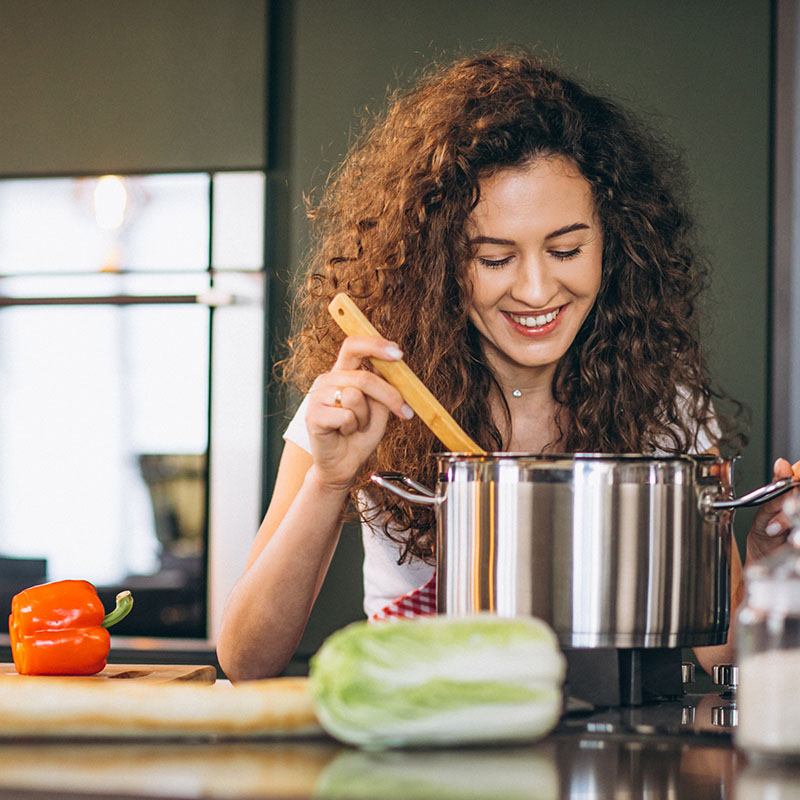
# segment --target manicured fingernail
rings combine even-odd
[[[765,531],[768,535],[772,536],[776,535],[782,531],[783,527],[779,522],[773,521],[766,526]]]
[[[413,418],[415,414],[412,408],[406,404],[404,404],[401,409],[401,412],[404,417],[409,420]]]
[[[387,357],[393,360],[398,360],[402,359],[403,355],[402,351],[396,346],[392,345],[385,348],[385,353]]]

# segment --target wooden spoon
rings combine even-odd
[[[485,451],[478,446],[457,423],[404,361],[387,361],[371,358],[371,362],[387,381],[397,388],[406,402],[445,446],[450,452],[484,455]],[[334,319],[346,335],[381,336],[348,295],[344,293],[338,293],[329,305],[328,309]]]

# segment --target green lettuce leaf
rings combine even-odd
[[[554,727],[561,713],[565,661],[552,630],[540,619],[525,617],[507,619],[486,613],[467,617],[434,616],[421,619],[352,624],[330,636],[310,662],[310,691],[320,723],[331,735],[350,744],[372,749],[432,744],[447,745],[505,741],[527,741],[541,737]]]

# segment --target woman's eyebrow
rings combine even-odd
[[[577,222],[558,229],[548,234],[545,238],[546,240],[559,237],[559,236],[578,230],[587,230],[591,227],[585,223]]]
[[[565,234],[578,230],[587,230],[591,228],[587,223],[577,222],[565,226],[550,233],[545,236],[545,240],[553,239]],[[482,244],[511,245],[516,243],[512,240],[488,236],[478,236],[470,239],[469,242],[472,245]]]
[[[469,244],[486,244],[509,245],[513,245],[516,243],[512,240],[485,236],[477,236],[469,240]]]

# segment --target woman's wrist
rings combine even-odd
[[[745,564],[749,565],[767,556],[783,545],[786,540],[786,533],[775,536],[770,536],[751,530],[746,541]]]
[[[308,470],[305,477],[304,484],[310,490],[318,494],[320,500],[328,498],[344,503],[349,496],[349,492],[352,484],[348,483],[343,484],[333,481],[327,480],[319,471],[316,465],[312,465]]]

